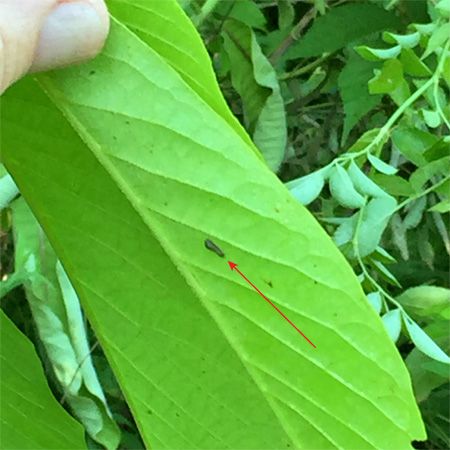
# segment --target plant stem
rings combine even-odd
[[[438,182],[421,192],[411,197],[410,197],[398,205],[394,212],[396,212],[400,210],[410,203],[411,202],[423,196],[428,194],[443,184],[450,179],[450,174],[448,175],[447,175]]]
[[[315,60],[308,64],[293,70],[292,72],[286,73],[280,76],[279,78],[280,80],[284,80],[291,79],[309,72],[314,69],[327,59],[328,59],[331,54],[326,54],[321,57]]]
[[[206,18],[215,8],[220,1],[221,0],[206,0],[200,11],[199,15],[196,17],[195,22],[196,27],[200,26],[201,24]]]
[[[281,43],[272,53],[269,58],[272,65],[274,65],[278,59],[282,56],[293,43],[298,40],[299,35],[302,31],[316,15],[316,10],[313,6],[300,20],[293,28],[287,37]]]

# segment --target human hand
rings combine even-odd
[[[106,7],[103,0],[0,0],[0,94],[15,81],[27,73],[41,71],[76,63],[93,57],[101,50],[109,30],[109,19]]]

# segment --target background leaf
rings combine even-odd
[[[286,187],[290,190],[291,194],[304,205],[308,205],[318,197],[324,185],[325,181],[325,176],[327,171],[323,170],[315,172],[313,173],[292,181],[286,183]]]
[[[349,166],[348,173],[355,187],[361,194],[375,197],[386,196],[389,195],[384,191],[365,174],[359,168],[352,160]]]
[[[395,309],[388,312],[382,316],[382,320],[389,335],[393,342],[397,341],[399,337],[401,329],[401,315],[399,309]]]
[[[367,82],[373,77],[373,70],[378,64],[370,62],[363,59],[352,50],[351,50],[346,64],[339,74],[338,83],[340,96],[341,96],[344,108],[345,116],[342,141],[345,142],[350,132],[359,121],[363,117],[380,103],[382,97],[379,95],[370,95]]]
[[[413,342],[419,350],[433,359],[450,365],[450,358],[427,334],[419,325],[403,314],[403,320],[408,331],[410,337]]]
[[[329,182],[331,194],[341,205],[350,208],[360,208],[365,204],[365,200],[363,196],[356,191],[350,178],[346,171],[339,165],[337,165],[331,170]]]
[[[322,53],[335,51],[362,37],[369,35],[377,31],[384,30],[394,27],[398,24],[398,20],[392,12],[389,12],[375,5],[366,3],[352,3],[331,9],[328,13],[314,21],[313,25],[303,37],[294,45],[290,49],[286,55],[288,59],[293,59],[303,57],[320,56]],[[339,29],[339,33],[335,32]]]
[[[383,233],[392,215],[395,211],[397,204],[396,200],[393,197],[388,196],[382,197],[371,199],[364,208],[363,215],[357,236],[356,236],[359,252],[361,256],[365,256],[373,252],[379,244]]]
[[[269,167],[274,171],[278,170],[283,160],[287,141],[286,119],[284,109],[284,105],[275,71],[263,53],[252,30],[239,22],[228,20],[225,26],[225,48],[230,59],[233,85],[242,98],[245,117],[248,128],[252,131],[254,141],[262,153]]]
[[[450,320],[450,291],[449,289],[436,286],[416,286],[408,289],[396,298],[411,316],[416,319],[429,321],[435,318]]]
[[[392,175],[396,173],[397,169],[394,167],[386,163],[379,158],[373,155],[369,154],[368,159],[374,168],[378,170],[380,172],[387,175]]]

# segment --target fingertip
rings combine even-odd
[[[109,16],[104,2],[97,0],[89,0],[87,1],[65,1],[56,6],[46,19],[41,30],[30,70],[34,72],[52,69],[83,61],[94,57],[102,48],[109,31]]]

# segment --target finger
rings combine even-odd
[[[93,57],[102,47],[108,33],[109,23],[107,11],[102,0],[0,0],[0,94],[4,91],[7,87],[30,70],[34,71],[45,70],[81,61]]]

